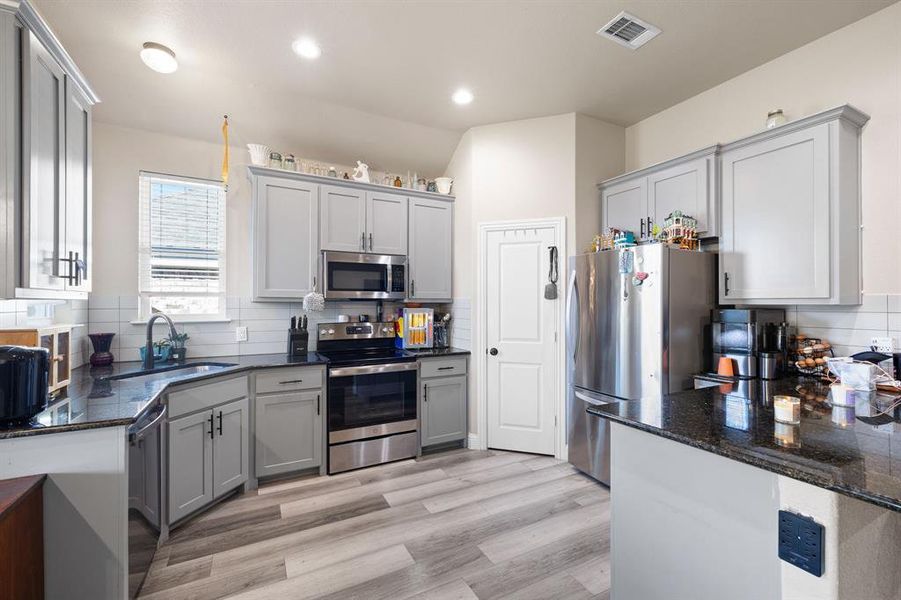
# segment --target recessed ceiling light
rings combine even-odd
[[[300,38],[293,42],[292,48],[295,53],[304,58],[311,60],[318,58],[321,54],[321,48],[315,41],[309,38]]]
[[[146,65],[155,71],[168,74],[177,70],[178,66],[175,53],[169,48],[161,44],[153,42],[145,42],[140,53],[141,58]]]
[[[464,88],[460,88],[453,93],[452,98],[453,102],[459,105],[466,105],[472,102],[474,98],[473,93],[469,90]]]

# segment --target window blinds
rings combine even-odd
[[[220,295],[225,293],[225,192],[221,183],[146,172],[140,172],[140,247],[139,252],[140,292],[144,294],[165,295]]]

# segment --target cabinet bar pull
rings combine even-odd
[[[373,247],[373,236],[371,232],[369,235],[369,250],[372,251]]]
[[[652,225],[653,221],[651,217],[647,217],[647,233],[648,237],[652,237]]]
[[[727,272],[725,273],[724,274],[724,281],[725,285],[724,296],[728,296],[729,294],[729,273]]]
[[[295,380],[291,380],[281,381],[280,380],[279,385],[287,385],[292,384],[301,383],[304,381],[301,379],[297,379]]]
[[[361,249],[365,251],[366,247],[365,236],[365,232],[361,232]]]
[[[428,384],[424,384],[424,402],[427,402],[428,400]]]
[[[640,221],[640,238],[644,238],[645,236],[645,220],[643,217]]]
[[[415,280],[411,280],[411,286],[410,295],[412,298],[415,294]]]
[[[444,367],[440,367],[436,370],[442,371],[447,370],[452,370],[456,368],[453,366],[446,366]]]
[[[209,418],[209,424],[210,428],[209,433],[210,439],[214,439],[213,415],[211,410]]]
[[[317,394],[317,415],[320,415],[320,401],[321,399],[320,394]]]
[[[223,413],[220,409],[218,416],[218,432],[221,437],[223,434]]]

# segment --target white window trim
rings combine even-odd
[[[157,292],[145,292],[141,289],[142,271],[143,264],[141,260],[143,232],[141,226],[143,204],[141,196],[141,179],[146,176],[163,178],[168,180],[221,186],[223,195],[227,192],[221,181],[151,171],[139,170],[138,193],[139,206],[138,267],[138,296],[139,300],[138,319],[131,321],[132,324],[146,324],[152,315],[149,297],[165,295]],[[219,312],[214,314],[173,314],[167,315],[176,323],[225,323],[233,321],[227,314],[227,205],[222,212],[222,252],[219,258],[220,266],[220,292],[214,295],[220,297]],[[173,295],[209,297],[215,294],[181,292]]]

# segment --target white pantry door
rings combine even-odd
[[[557,312],[562,301],[562,285],[558,279],[559,299],[551,300],[544,299],[544,288],[548,281],[549,247],[558,244],[554,228],[545,226],[536,228],[516,228],[488,231],[486,252],[487,296],[486,312],[487,382],[488,447],[492,448],[553,455],[555,451],[555,412],[557,381],[555,332],[557,324]]]

